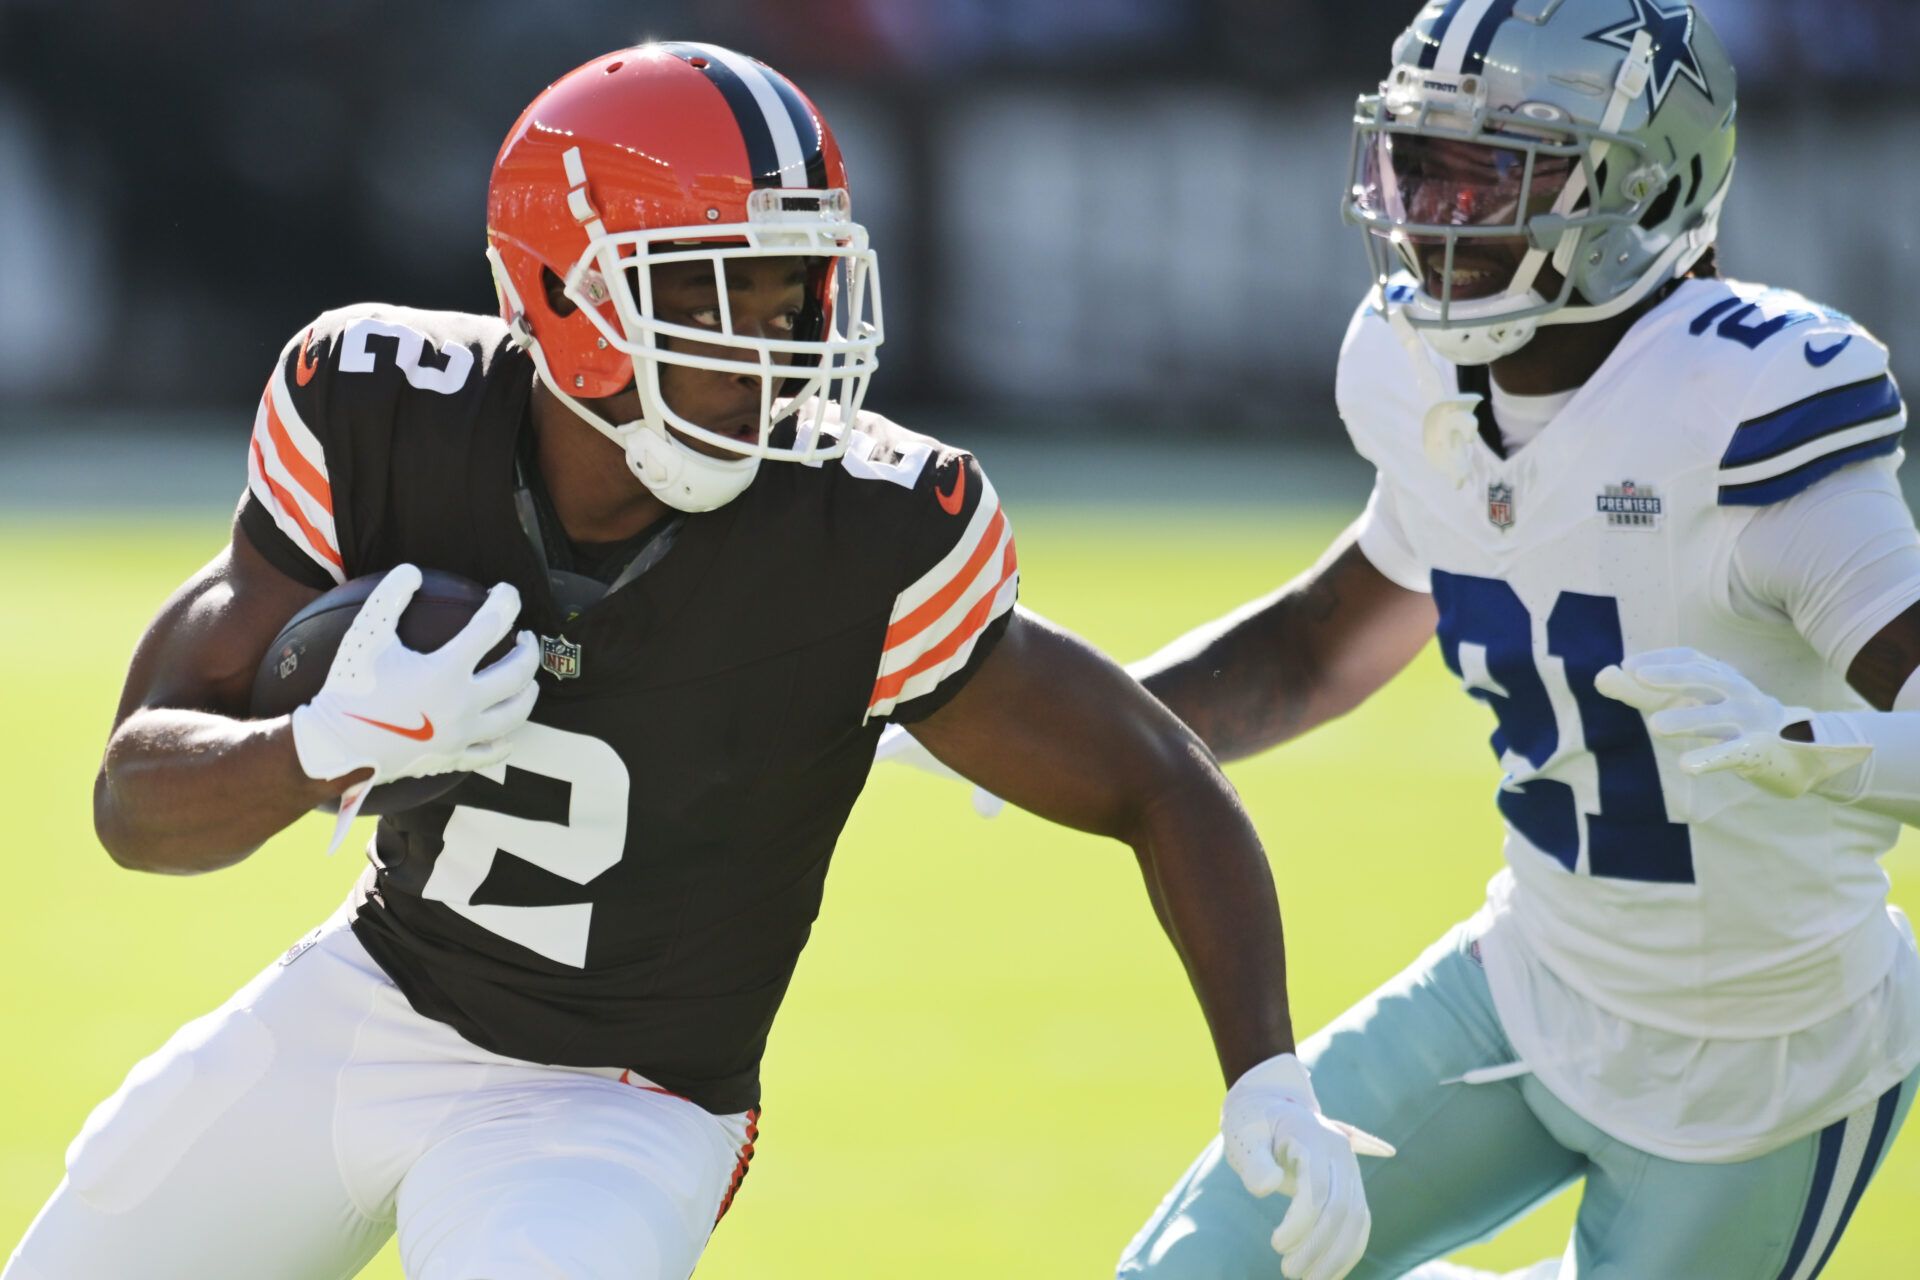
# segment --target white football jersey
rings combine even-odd
[[[1906,417],[1883,347],[1848,318],[1789,293],[1713,280],[1685,282],[1638,324],[1543,432],[1509,457],[1477,438],[1446,469],[1430,458],[1422,433],[1433,385],[1382,313],[1363,306],[1342,348],[1339,405],[1356,447],[1379,471],[1360,546],[1387,577],[1435,596],[1443,656],[1468,692],[1494,711],[1507,867],[1489,888],[1494,927],[1484,951],[1504,1023],[1526,1062],[1563,1100],[1624,1141],[1682,1159],[1735,1159],[1811,1131],[1901,1078],[1920,1060],[1920,965],[1903,922],[1887,908],[1888,879],[1877,861],[1899,837],[1897,822],[1816,798],[1780,800],[1727,773],[1691,779],[1677,768],[1677,750],[1651,740],[1641,714],[1596,692],[1595,675],[1632,653],[1687,645],[1730,663],[1786,704],[1837,710],[1865,708],[1833,663],[1785,615],[1765,616],[1743,593],[1735,550],[1754,519],[1851,467],[1891,467]],[[1920,597],[1920,581],[1905,581],[1844,628],[1863,640]],[[1779,1044],[1795,1039],[1822,1061],[1783,1087]],[[1422,347],[1444,387],[1466,376]],[[1731,1043],[1718,1064],[1702,1061],[1702,1045]]]

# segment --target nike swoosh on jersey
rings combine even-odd
[[[309,346],[312,335],[311,327],[302,338],[296,373],[296,384],[303,387],[309,383],[317,370],[317,362],[310,358]]]
[[[1809,364],[1816,368],[1821,368],[1833,362],[1853,342],[1853,336],[1849,335],[1833,346],[1822,350],[1816,350],[1812,342],[1808,342],[1805,347],[1805,354]]]
[[[950,491],[943,493],[936,487],[934,494],[941,508],[950,515],[959,515],[964,503],[966,483],[966,469],[963,461],[957,476],[955,483]]]
[[[414,741],[429,741],[433,736],[434,730],[431,720],[423,714],[420,726],[412,728],[387,723],[351,713],[345,713],[351,718]]]

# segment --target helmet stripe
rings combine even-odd
[[[1447,8],[1435,22],[1423,45],[1418,65],[1423,69],[1434,69],[1444,39],[1458,12],[1468,0],[1448,0]]]
[[[1461,70],[1467,74],[1478,74],[1484,72],[1487,54],[1500,26],[1510,18],[1518,0],[1495,0],[1473,33]]]
[[[774,142],[778,161],[778,170],[771,185],[800,188],[805,182],[805,156],[793,122],[774,85],[777,76],[759,62],[718,46],[708,46],[710,53],[723,61],[750,91]]]
[[[756,188],[798,184],[786,179],[790,172],[797,178],[800,165],[797,140],[793,138],[791,122],[769,88],[766,96],[773,97],[778,116],[766,109],[760,95],[739,69],[744,65],[750,74],[758,74],[750,62],[716,46],[692,43],[667,43],[660,47],[690,64],[698,57],[705,65],[696,67],[721,93],[733,114],[746,148],[750,176]]]
[[[819,120],[795,86],[781,74],[768,70],[767,79],[781,100],[795,132],[800,152],[805,158],[805,187],[821,191],[829,186],[821,127]]]
[[[1432,68],[1443,74],[1463,74],[1470,54],[1483,30],[1485,21],[1492,11],[1504,8],[1509,13],[1500,15],[1502,19],[1510,13],[1514,0],[1462,0],[1460,4],[1452,5],[1448,12],[1449,19],[1444,36],[1438,38]]]

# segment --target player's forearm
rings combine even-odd
[[[1811,790],[1825,798],[1911,826],[1920,826],[1920,710],[1817,713],[1810,722],[1786,727],[1780,736],[1789,740],[1816,743],[1825,748],[1864,748],[1865,759],[1815,785]]]
[[[1161,920],[1181,957],[1210,1028],[1225,1080],[1230,1084],[1256,1064],[1295,1048],[1287,998],[1283,937],[1274,884],[1257,836],[1227,781],[1215,769],[1195,767],[1188,778],[1142,810],[1140,827],[1132,842]]]
[[[1320,694],[1322,684],[1310,653],[1294,640],[1302,632],[1298,620],[1309,591],[1297,583],[1194,630],[1149,657],[1129,665],[1128,671],[1193,730],[1222,762],[1249,757],[1298,736],[1350,709]]]
[[[95,784],[94,813],[98,839],[118,864],[134,869],[183,875],[209,871],[238,862],[309,809],[346,788],[351,778],[319,783],[305,776],[296,757],[289,720],[239,721],[199,712],[151,708],[133,714],[115,730]]]

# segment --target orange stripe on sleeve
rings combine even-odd
[[[255,465],[282,512],[290,517],[304,534],[312,552],[344,572],[343,560],[323,534],[305,518],[294,496],[278,483],[267,470],[258,439],[251,442]]]
[[[293,443],[273,403],[273,396],[270,388],[264,399],[269,433],[279,458],[288,473],[302,489],[328,512],[332,512],[331,490],[327,477],[304,456]]]
[[[883,649],[891,649],[919,634],[945,614],[975,580],[992,553],[1006,524],[1004,509],[996,510],[973,552],[951,580],[930,598],[890,627],[886,634]]]
[[[999,592],[1017,572],[1017,558],[1014,544],[1009,542],[1003,560],[1002,574],[994,589],[982,597],[948,636],[907,667],[876,681],[868,707],[897,696],[913,677],[942,664],[985,629]]]

